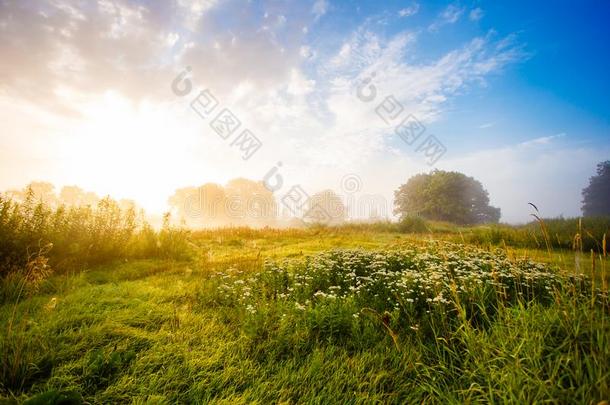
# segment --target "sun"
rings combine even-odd
[[[161,213],[167,209],[167,199],[180,184],[180,179],[184,179],[189,164],[184,160],[188,153],[188,138],[194,130],[179,119],[166,104],[156,104],[146,101],[134,102],[115,92],[107,92],[103,96],[90,101],[78,107],[81,114],[79,122],[62,141],[61,150],[66,152],[62,166],[65,178],[82,185],[101,195],[110,195],[115,198],[127,198],[135,200],[137,204],[152,213]]]

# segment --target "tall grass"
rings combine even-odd
[[[41,201],[37,201],[30,192],[22,203],[0,196],[0,280],[3,286],[1,290],[3,300],[15,292],[15,283],[19,284],[19,277],[27,274],[32,261],[32,253],[36,252],[49,268],[56,272],[77,271],[87,267],[129,258],[169,258],[186,259],[189,255],[188,231],[171,227],[167,216],[161,231],[156,231],[143,219],[143,213],[137,214],[133,208],[122,210],[114,200],[107,198],[100,200],[96,207],[64,207],[53,208]]]
[[[539,220],[527,224],[518,226],[501,225],[491,225],[475,227],[463,230],[463,234],[467,242],[481,244],[491,244],[498,245],[504,243],[510,246],[523,248],[544,249],[550,248],[591,251],[602,253],[604,236],[610,233],[610,218],[606,217],[592,218],[586,218],[569,218],[541,219],[545,227],[541,227]]]
[[[0,304],[11,303],[12,307],[6,318],[7,323],[0,336],[0,356],[2,363],[0,370],[0,388],[4,390],[22,390],[37,379],[48,377],[52,367],[52,359],[45,338],[38,336],[33,338],[26,333],[31,326],[30,321],[32,299],[42,284],[54,271],[61,272],[80,270],[87,267],[129,258],[160,258],[187,259],[190,255],[190,250],[187,231],[170,227],[168,215],[160,232],[155,231],[142,218],[138,218],[134,209],[121,210],[116,202],[108,198],[102,199],[96,207],[63,207],[53,208],[40,201],[36,202],[31,192],[23,203],[19,203],[0,196]],[[20,305],[23,300],[27,305]]]
[[[334,227],[337,231],[386,232],[413,234],[430,234],[457,241],[482,245],[509,246],[518,248],[539,249],[562,249],[601,253],[603,249],[604,237],[610,233],[610,217],[560,218],[544,218],[535,213],[536,219],[529,223],[521,225],[495,224],[487,224],[472,226],[459,226],[451,223],[426,220],[420,217],[408,217],[398,222],[385,221],[370,223],[350,223]]]

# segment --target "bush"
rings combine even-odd
[[[398,224],[398,231],[402,233],[424,233],[429,231],[427,223],[423,218],[416,216],[407,216],[402,218]]]

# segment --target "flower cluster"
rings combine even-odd
[[[335,250],[319,254],[300,261],[277,263],[268,261],[261,272],[247,274],[231,271],[218,275],[223,280],[219,287],[220,298],[244,308],[247,315],[255,315],[260,310],[279,305],[286,310],[304,312],[322,306],[342,304],[353,309],[353,318],[358,319],[364,309],[377,313],[402,314],[412,321],[432,312],[436,314],[457,314],[461,308],[469,311],[491,309],[501,304],[511,305],[517,302],[551,302],[556,291],[577,287],[582,291],[587,283],[583,276],[561,274],[548,266],[527,260],[510,260],[502,250],[489,251],[473,247],[442,242],[432,242],[423,246],[411,246],[397,250],[372,251],[360,250]],[[410,322],[409,329],[417,328],[416,323]]]

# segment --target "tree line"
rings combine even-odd
[[[277,201],[273,193],[264,186],[263,182],[238,177],[224,185],[209,183],[177,189],[167,202],[175,222],[193,228],[212,228],[226,226],[243,226],[260,227],[297,226],[309,223],[339,224],[348,220],[348,210],[342,198],[332,190],[324,190],[312,195],[301,209],[299,215]],[[490,205],[489,193],[479,181],[460,172],[436,170],[429,173],[418,174],[411,177],[394,192],[394,214],[402,221],[412,218],[420,218],[466,225],[500,222],[501,209]],[[21,190],[10,190],[5,193],[6,197],[23,202],[29,194],[51,207],[97,206],[103,199],[94,193],[75,186],[64,186],[57,194],[51,182],[33,182]],[[583,189],[582,212],[585,217],[610,216],[610,161],[598,163],[596,174],[590,178],[588,186]],[[134,201],[122,199],[115,203],[123,210],[131,209],[143,212]],[[379,220],[371,213],[371,220]]]

